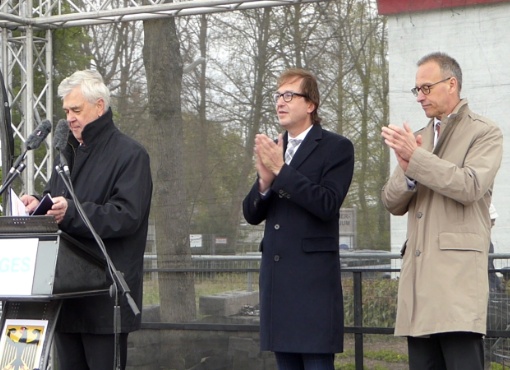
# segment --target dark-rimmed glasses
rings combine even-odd
[[[432,87],[440,83],[445,82],[451,79],[453,77],[449,77],[447,78],[432,84],[428,85],[424,85],[420,87],[415,87],[411,89],[411,91],[413,94],[413,95],[417,97],[420,91],[425,95],[431,94],[430,93],[430,91]]]
[[[283,100],[286,102],[291,102],[294,96],[298,96],[302,97],[307,98],[307,96],[303,94],[294,92],[285,92],[283,93],[275,93],[272,95],[273,97],[274,102],[277,103],[280,97],[283,97]]]

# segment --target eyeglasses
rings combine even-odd
[[[432,87],[440,83],[445,82],[451,79],[453,77],[449,77],[447,78],[432,84],[428,85],[424,85],[420,87],[415,87],[411,89],[411,91],[413,94],[413,95],[417,97],[419,92],[421,91],[424,95],[426,95],[430,94],[430,91]]]
[[[273,95],[273,99],[276,104],[281,96],[285,102],[291,102],[294,96],[298,96],[302,97],[307,98],[307,96],[303,94],[294,92],[286,92],[282,93],[274,93]]]

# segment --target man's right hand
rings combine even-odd
[[[22,201],[25,206],[26,211],[29,215],[30,214],[36,209],[39,204],[40,201],[38,199],[31,195],[24,195],[19,199]]]
[[[255,152],[255,165],[259,178],[259,191],[264,194],[269,188],[276,177],[275,173],[271,170],[264,164],[264,160],[268,158],[267,149],[263,146],[268,144],[268,140],[270,140],[273,146],[274,144],[266,135],[258,134],[255,139],[254,154]],[[279,143],[283,141],[280,133],[278,140]]]

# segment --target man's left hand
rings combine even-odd
[[[47,213],[49,215],[53,215],[58,223],[61,223],[63,220],[68,207],[68,203],[66,198],[59,196],[60,197],[56,197],[52,198],[52,199],[54,203],[52,207]]]

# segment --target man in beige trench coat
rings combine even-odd
[[[489,213],[494,180],[501,163],[503,138],[500,129],[491,121],[472,112],[466,100],[460,98],[462,83],[462,70],[454,59],[443,53],[432,53],[419,60],[413,92],[429,120],[428,124],[416,133],[412,132],[408,124],[402,126],[390,125],[382,130],[384,141],[395,153],[399,164],[382,191],[382,202],[393,215],[408,215],[407,239],[402,250],[403,258],[399,286],[395,335],[408,337],[409,365],[411,370],[484,370],[483,339],[486,329],[488,294],[488,250],[491,224]]]

